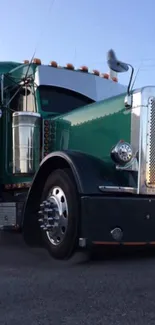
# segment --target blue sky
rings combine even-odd
[[[155,84],[155,21],[154,17],[155,7],[155,0],[113,0],[109,1],[105,0],[28,0],[24,1],[20,0],[6,0],[1,2],[1,14],[0,25],[1,29],[0,46],[0,61],[21,61],[31,58],[36,47],[36,52],[35,56],[40,58],[44,64],[48,64],[52,60],[56,60],[60,65],[64,65],[69,62],[73,63],[77,67],[83,65],[87,65],[91,69],[98,69],[102,72],[107,72],[106,55],[108,49],[113,48],[116,52],[118,58],[133,65],[136,71],[141,66],[135,85],[137,87]],[[119,81],[126,84],[128,81],[128,73],[119,75]]]

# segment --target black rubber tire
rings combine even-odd
[[[63,242],[56,246],[51,243],[48,238],[46,232],[42,231],[42,235],[43,241],[46,247],[53,258],[58,259],[69,259],[74,253],[77,247],[78,241],[78,231],[79,225],[80,207],[79,198],[75,183],[70,169],[58,169],[52,172],[49,176],[45,184],[42,195],[41,202],[46,199],[49,191],[53,186],[59,186],[63,190],[67,200],[68,208],[68,227]]]

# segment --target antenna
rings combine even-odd
[[[36,51],[36,48],[29,63],[28,66],[25,76],[23,79],[25,79],[22,81],[26,81],[27,79],[29,70],[35,55]]]
[[[23,77],[21,81],[25,82],[23,83],[25,84],[27,80],[28,76],[28,73],[31,66],[33,60],[36,53],[39,42],[41,38],[41,33],[39,33],[38,40],[36,43],[36,47],[31,59],[29,65],[28,63],[28,68],[26,72],[24,79]],[[49,15],[51,11],[54,4],[55,0],[49,0],[49,6],[47,14]],[[41,28],[40,32],[41,32],[44,30]]]
[[[135,76],[132,86],[131,85],[131,90],[133,90],[134,85],[136,81],[138,75],[143,64],[143,60],[140,64]]]
[[[5,91],[4,84],[4,78],[6,78],[12,82],[15,86],[15,88],[18,87],[17,90],[13,96],[11,97],[6,105],[6,108],[12,100],[23,87],[24,86],[28,85],[32,80],[33,79],[28,79],[28,76],[29,70],[35,55],[37,46],[36,46],[35,50],[33,54],[29,64],[28,65],[25,75],[20,81],[16,82],[9,74],[9,72],[3,74],[0,79],[0,86],[1,90],[0,103],[0,108],[3,105],[4,101],[4,89]],[[55,0],[49,0],[50,6],[49,4],[48,15],[49,15],[54,4]],[[41,36],[39,35],[37,44],[38,43],[40,42]],[[1,109],[0,111],[0,118],[1,116]],[[41,33],[43,29],[41,27]]]
[[[76,66],[76,60],[77,54],[77,49],[75,45],[74,54],[74,60],[73,60],[75,63],[74,63]]]
[[[127,90],[127,94],[130,95],[130,90],[132,79],[133,79],[134,69],[132,65],[128,64],[128,65],[131,69],[131,72],[128,86]]]
[[[21,90],[22,90],[23,86],[27,86],[30,82],[32,82],[33,79],[28,78],[28,75],[32,62],[36,53],[37,47],[39,42],[41,38],[40,32],[39,34],[37,44],[35,50],[29,63],[24,77],[22,78],[21,79],[18,83],[14,82],[14,80],[10,77],[5,75],[3,76],[11,79],[9,80],[11,80],[18,86],[20,87],[18,88],[16,93],[14,95],[9,101],[7,104],[8,105],[17,93]],[[50,3],[47,13],[49,15],[54,4],[55,0],[49,0]],[[41,27],[41,33],[43,29]],[[31,74],[29,77],[32,77]],[[2,83],[1,86],[2,88]]]

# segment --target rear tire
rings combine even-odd
[[[55,228],[51,231],[41,230],[44,243],[49,252],[54,258],[59,259],[66,259],[70,258],[75,251],[77,247],[78,243],[78,234],[80,211],[80,207],[79,198],[75,183],[70,169],[57,169],[50,174],[45,184],[41,200],[41,203],[49,198],[50,202],[56,202],[57,206],[53,214],[60,219],[55,221]],[[63,210],[63,214],[57,212],[59,211]],[[51,191],[51,196],[48,195]]]

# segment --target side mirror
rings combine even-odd
[[[118,73],[125,72],[129,70],[129,65],[123,62],[119,61],[118,60],[116,56],[114,51],[112,49],[108,51],[107,58],[107,62],[110,69]]]

